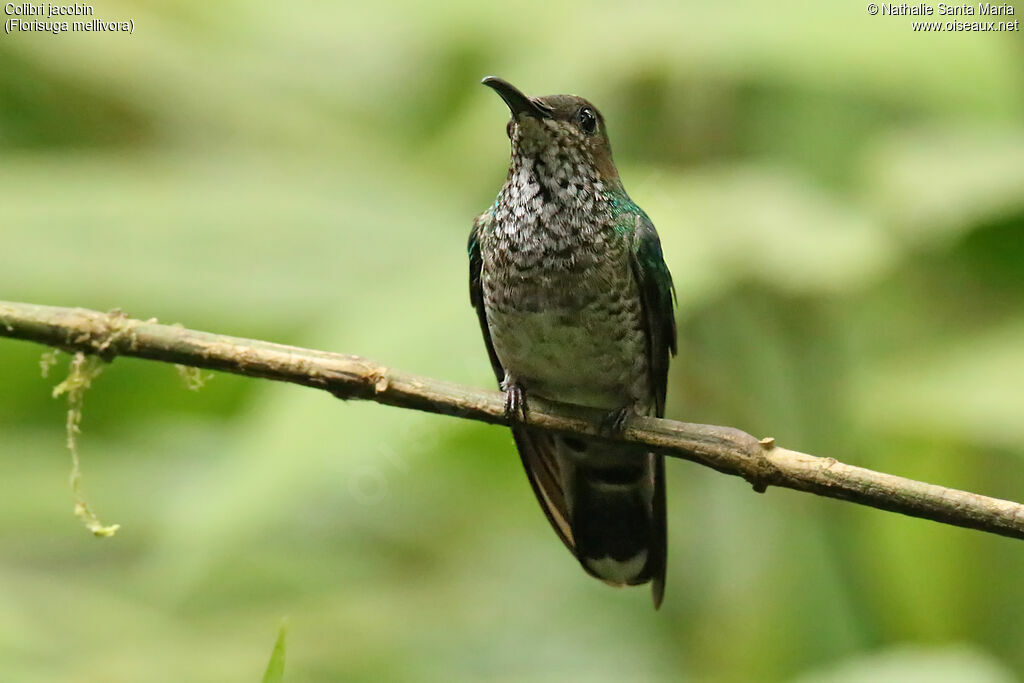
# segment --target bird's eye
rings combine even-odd
[[[577,114],[577,122],[581,129],[588,135],[593,134],[597,128],[597,118],[595,113],[590,107],[582,107]]]

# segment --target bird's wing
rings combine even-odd
[[[482,287],[481,274],[483,264],[480,243],[480,234],[486,221],[491,218],[488,212],[477,217],[474,221],[473,228],[470,234],[467,247],[469,259],[469,286],[470,302],[476,311],[481,330],[493,370],[499,383],[504,380],[504,370],[497,356],[492,342],[486,317]]]
[[[532,488],[549,521],[563,543],[575,554],[575,546],[568,521],[568,513],[561,483],[562,479],[559,465],[555,455],[555,443],[553,437],[545,433],[535,432],[519,427],[512,427],[513,437]],[[487,211],[476,219],[468,240],[470,302],[476,310],[481,330],[496,379],[501,383],[505,374],[494,348],[487,321],[482,289],[481,274],[483,264],[480,241],[486,222],[492,219]]]
[[[632,269],[640,291],[647,339],[648,355],[657,417],[664,417],[669,359],[677,353],[677,336],[673,305],[675,293],[671,275],[665,263],[659,237],[652,223],[643,211],[635,214],[632,235]],[[652,514],[653,522],[651,552],[648,565],[652,579],[652,592],[655,608],[660,605],[664,592],[667,542],[664,461],[664,456],[650,453],[653,483]]]
[[[665,263],[659,237],[653,225],[647,216],[641,212],[634,215],[634,229],[632,233],[632,269],[640,291],[647,335],[648,354],[656,403],[656,417],[664,417],[669,359],[677,353],[677,339],[674,309],[675,292],[671,276]]]

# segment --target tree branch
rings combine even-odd
[[[396,371],[363,358],[215,334],[128,318],[123,314],[0,301],[0,336],[29,340],[74,352],[92,353],[108,361],[117,356],[130,356],[292,383],[326,390],[340,398],[370,400],[387,405],[505,425],[504,397],[500,392],[473,389],[442,381]],[[666,455],[689,460],[727,474],[743,477],[760,492],[770,485],[798,490],[913,516],[1024,540],[1024,505],[873,471],[775,446],[773,438],[760,440],[735,428],[685,423],[646,417],[632,418],[621,436],[600,434],[601,411],[531,399],[527,419],[531,427],[640,445]]]

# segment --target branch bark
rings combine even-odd
[[[356,356],[314,350],[209,333],[129,318],[124,314],[0,301],[0,336],[28,340],[70,351],[97,355],[108,361],[118,356],[129,356],[320,388],[346,400],[357,399],[508,426],[502,393],[470,388],[435,379],[404,373]],[[685,459],[749,481],[758,492],[770,485],[803,491],[908,515],[1024,540],[1024,505],[882,473],[778,447],[771,438],[760,440],[737,429],[645,417],[633,418],[620,436],[599,433],[601,411],[531,399],[527,416],[531,427],[640,445],[672,457]]]

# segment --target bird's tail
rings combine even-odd
[[[665,524],[663,466],[661,456],[646,454],[639,457],[618,460],[613,464],[589,464],[576,460],[567,464],[567,504],[569,521],[576,547],[576,555],[584,569],[593,576],[613,585],[635,585],[654,580],[655,602],[660,603],[665,571]]]
[[[666,522],[663,455],[624,452],[618,447],[520,428],[512,428],[516,443],[532,486],[555,531],[589,574],[612,585],[635,585],[651,582],[655,607],[659,606],[663,598],[666,558]]]

